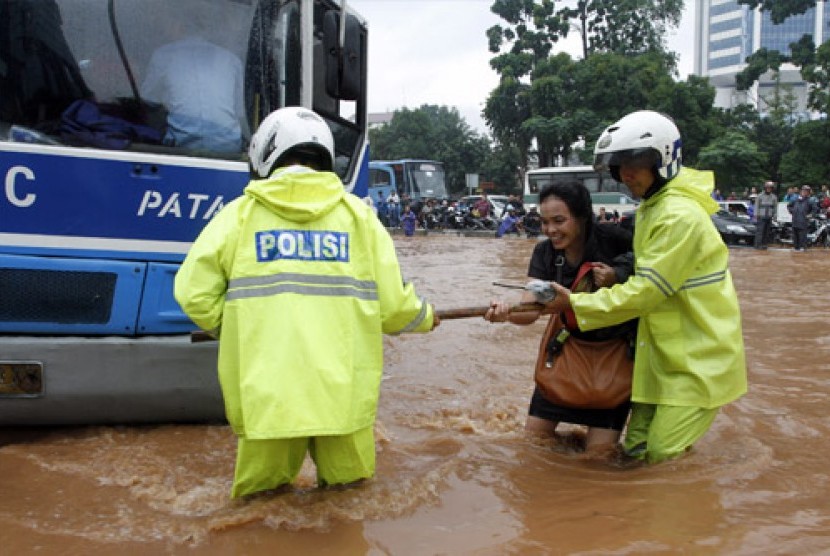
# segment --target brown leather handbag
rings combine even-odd
[[[577,408],[611,409],[630,399],[633,368],[633,361],[630,355],[629,338],[619,338],[597,341],[589,341],[573,337],[559,314],[553,314],[550,319],[540,344],[535,370],[535,381],[542,395],[552,402],[563,406]],[[593,289],[590,280],[590,263],[586,263],[580,268],[571,291],[586,291]]]

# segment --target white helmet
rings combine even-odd
[[[321,170],[332,171],[334,164],[334,140],[330,129],[323,119],[312,111],[301,107],[286,107],[274,111],[265,118],[252,137],[248,150],[251,175],[257,178],[267,178],[276,167],[280,167],[289,154],[312,154],[321,160]]]
[[[682,164],[681,140],[679,130],[670,118],[658,112],[644,110],[630,113],[604,130],[597,142],[595,148],[594,168],[598,171],[610,170],[614,178],[619,181],[619,166],[625,162],[643,167],[653,168],[665,180],[670,180],[677,175]]]

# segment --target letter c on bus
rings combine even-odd
[[[30,168],[23,166],[15,166],[10,168],[6,175],[5,186],[6,197],[10,203],[18,207],[25,208],[31,206],[35,201],[37,196],[33,193],[29,193],[22,197],[18,197],[15,190],[15,180],[17,175],[21,174],[27,181],[35,181],[35,176],[33,172]]]

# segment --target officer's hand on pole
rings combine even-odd
[[[562,312],[570,308],[570,297],[571,291],[563,286],[555,282],[550,282],[551,285],[556,293],[553,300],[545,304],[546,309],[545,312],[554,313]]]

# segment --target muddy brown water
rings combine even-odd
[[[189,425],[57,428],[0,431],[0,551],[4,554],[204,554],[208,555],[323,554],[371,555],[610,554],[830,554],[830,411],[828,405],[830,346],[826,300],[830,273],[830,250],[808,251],[733,249],[730,263],[741,301],[750,378],[750,394],[722,410],[710,431],[686,458],[646,468],[625,469],[587,457],[563,445],[524,438],[522,427],[532,386],[532,364],[543,323],[523,327],[489,324],[478,318],[444,322],[435,333],[385,338],[386,361],[377,428],[378,469],[375,479],[353,490],[321,492],[313,488],[314,468],[307,463],[294,491],[240,502],[228,499],[236,440],[225,425]],[[494,280],[523,280],[534,240],[432,236],[395,239],[405,277],[440,308],[487,304],[491,297],[518,298],[492,286]]]

